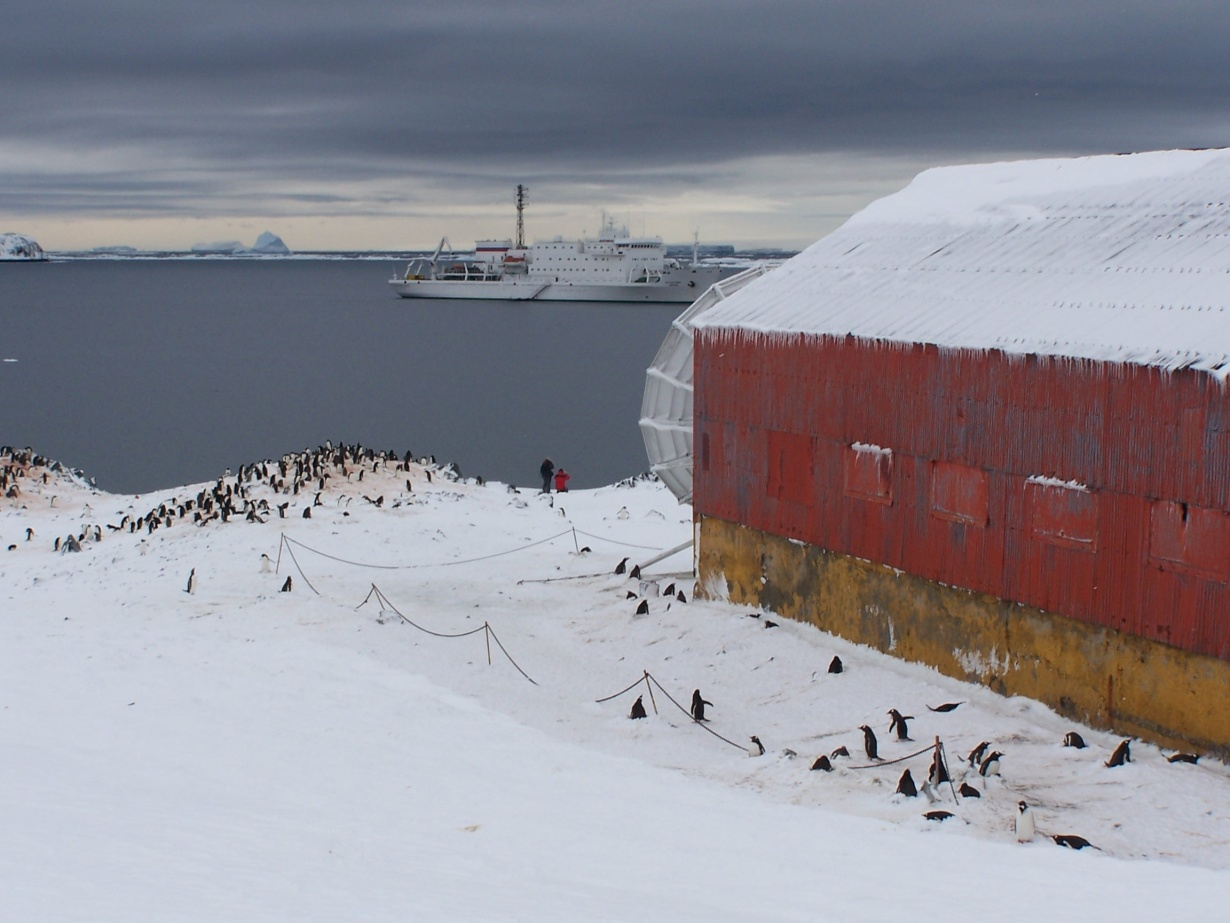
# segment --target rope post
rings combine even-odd
[[[275,574],[280,573],[280,564],[283,546],[285,543],[285,534],[280,532],[280,538],[277,558],[277,562],[275,566]]]
[[[486,644],[488,661],[489,666],[492,664],[490,639],[491,635],[491,630],[488,622],[484,622],[484,632],[486,640]]]
[[[574,547],[577,553],[580,554],[579,543],[577,539],[576,530],[573,526],[571,530],[574,541]]]
[[[647,671],[643,671],[645,683],[651,699],[651,703],[655,713],[655,715],[659,714],[654,695],[652,686],[649,675]]]

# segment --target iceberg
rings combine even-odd
[[[0,233],[0,260],[11,261],[44,261],[48,259],[47,255],[36,241],[24,235],[12,232]]]

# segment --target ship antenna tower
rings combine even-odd
[[[515,202],[516,208],[516,224],[515,247],[517,250],[524,249],[524,227],[523,214],[526,197],[528,191],[524,185],[518,184],[516,188]]]

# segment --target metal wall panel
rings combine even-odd
[[[919,575],[1230,660],[1230,583],[1230,542],[1217,542],[1230,509],[1230,391],[1205,372],[1110,363],[807,336],[768,336],[739,330],[703,330],[696,339],[695,434],[710,443],[709,468],[697,471],[695,510]],[[891,449],[891,492],[849,489],[852,444]],[[1040,478],[1079,484],[1082,490],[1063,490]],[[978,472],[963,483],[953,465]],[[1182,522],[1183,506],[1199,511]],[[857,468],[856,479],[875,472]],[[1151,540],[1162,552],[1150,556]]]

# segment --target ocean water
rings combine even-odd
[[[93,476],[101,489],[134,494],[207,480],[239,465],[334,440],[456,461],[463,474],[534,487],[544,455],[569,469],[572,488],[601,486],[648,469],[638,423],[645,370],[683,305],[554,304],[407,300],[396,297],[386,282],[400,266],[390,260],[74,260],[0,266],[0,443],[30,447]]]

